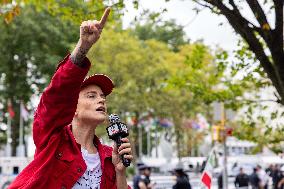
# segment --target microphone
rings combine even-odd
[[[115,141],[117,145],[118,149],[120,147],[123,142],[122,143],[121,139],[127,137],[129,134],[128,130],[127,125],[121,122],[119,116],[115,114],[111,114],[109,117],[109,119],[110,125],[106,128],[109,138]],[[124,158],[125,153],[121,157],[123,164],[126,167],[128,167],[130,164],[131,163],[129,159]]]

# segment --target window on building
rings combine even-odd
[[[19,174],[19,167],[17,166],[15,167],[13,167],[13,174]]]

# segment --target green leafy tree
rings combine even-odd
[[[110,76],[115,82],[116,87],[113,93],[109,98],[109,112],[116,112],[123,116],[130,113],[135,115],[136,120],[142,119],[145,113],[150,113],[155,117],[166,117],[174,119],[176,133],[177,135],[180,155],[182,155],[181,150],[184,146],[183,141],[184,136],[182,122],[184,118],[194,116],[196,112],[206,112],[208,105],[204,102],[207,91],[213,90],[214,86],[221,82],[220,78],[224,70],[217,67],[214,63],[214,59],[210,52],[209,48],[201,44],[184,45],[180,47],[180,51],[174,52],[164,43],[153,39],[141,41],[127,31],[122,31],[118,28],[112,28],[112,30],[105,30],[100,41],[93,47],[88,55],[94,65],[91,70],[96,73],[104,73]],[[138,145],[137,124],[131,128],[133,132],[131,135],[135,145]],[[134,147],[137,151],[138,146]]]
[[[121,10],[124,6],[123,2],[116,2],[116,3],[109,1],[84,1],[78,0],[66,1],[44,0],[17,0],[12,2],[12,0],[2,0],[0,3],[0,15],[7,24],[12,23],[13,19],[22,14],[21,13],[24,6],[32,6],[38,12],[43,11],[43,10],[56,17],[60,17],[61,19],[71,21],[74,23],[80,24],[83,20],[87,20],[97,18],[102,14],[106,6],[111,6],[113,11],[117,14],[112,16],[118,16],[121,14]],[[105,2],[110,3],[106,5]]]
[[[1,63],[0,67],[2,87],[0,92],[1,102],[6,107],[7,99],[11,99],[16,115],[12,122],[12,136],[13,140],[12,144],[13,154],[15,156],[17,143],[19,125],[18,121],[19,115],[19,105],[20,101],[28,102],[33,94],[38,94],[48,82],[56,67],[60,59],[65,56],[70,48],[71,44],[78,40],[78,32],[76,28],[73,24],[66,22],[62,22],[59,18],[51,16],[51,15],[44,11],[40,13],[35,12],[32,7],[27,7],[22,10],[21,17],[16,17],[14,21],[8,25],[4,24],[0,25],[1,34],[0,39],[1,48],[0,51],[2,55],[0,58]]]
[[[139,22],[135,23],[134,32],[133,30],[134,35],[138,36],[138,38],[142,40],[155,39],[164,43],[168,44],[171,49],[176,52],[179,50],[179,46],[184,45],[189,43],[189,39],[187,39],[186,35],[183,29],[183,26],[177,25],[174,20],[170,20],[170,21],[159,22],[155,22],[149,21],[143,25]]]

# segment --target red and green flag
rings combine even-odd
[[[217,164],[216,153],[215,147],[214,146],[210,153],[204,170],[201,177],[201,182],[202,186],[206,188],[207,189],[211,189],[212,185],[213,177],[213,171]]]

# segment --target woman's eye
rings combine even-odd
[[[96,95],[88,95],[88,98],[96,98]]]

